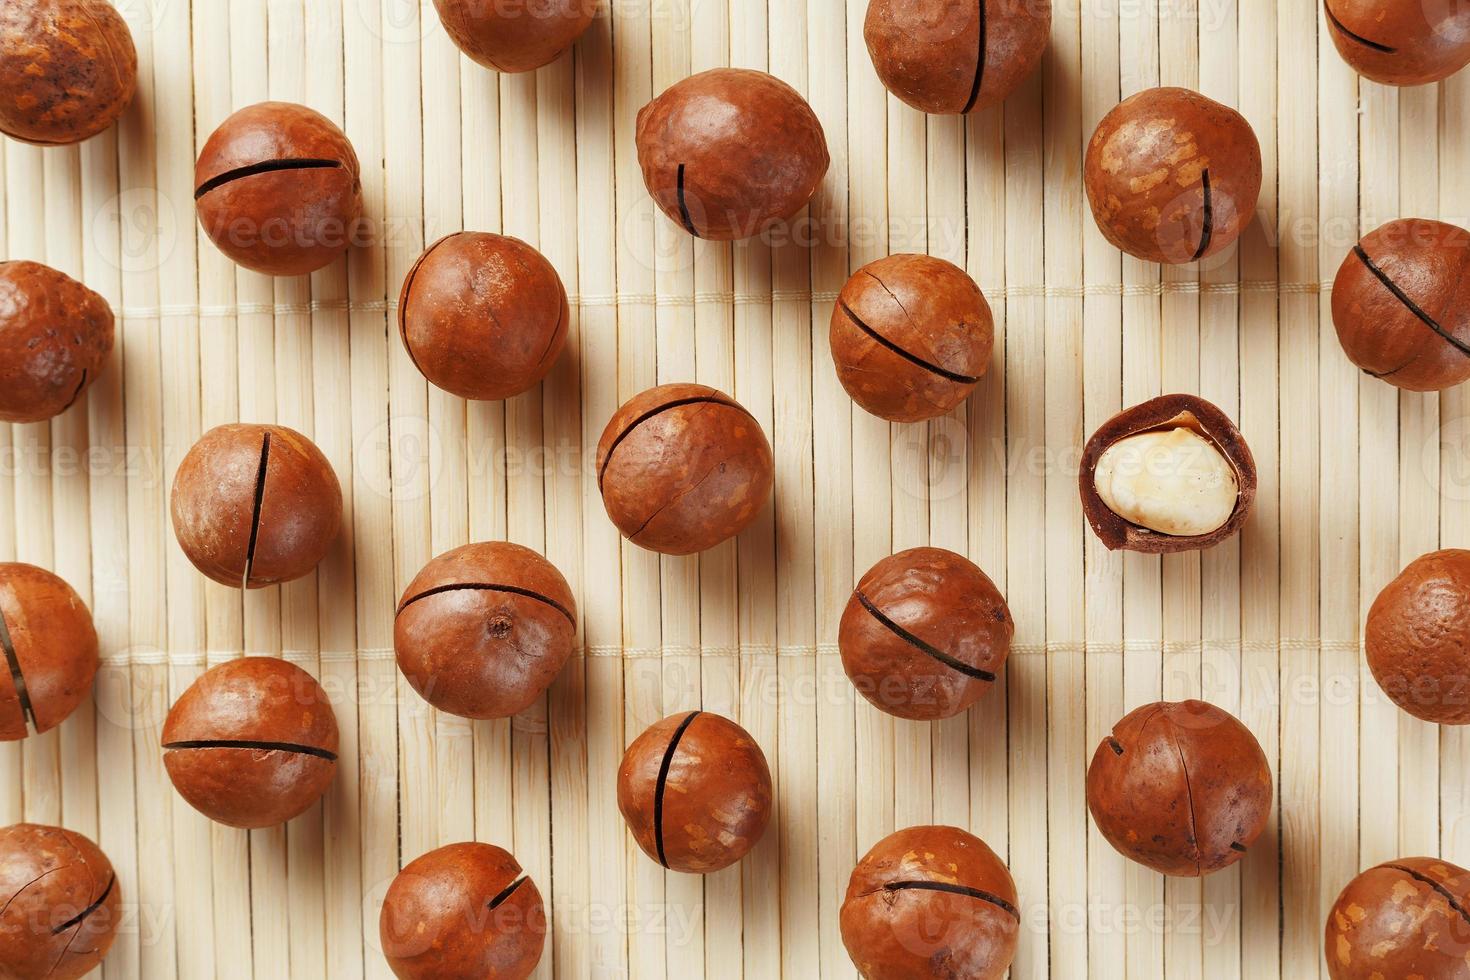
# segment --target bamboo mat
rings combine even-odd
[[[1312,0],[1060,0],[1045,67],[1000,111],[928,119],[886,96],[867,61],[861,0],[614,0],[572,55],[531,76],[496,76],[461,59],[422,0],[122,0],[143,64],[140,98],[120,127],[76,149],[3,146],[3,251],[78,274],[113,303],[121,326],[113,363],[79,407],[47,425],[0,427],[0,554],[56,569],[92,604],[105,651],[94,702],[50,735],[0,747],[0,821],[58,822],[97,839],[117,867],[129,915],[104,971],[107,978],[388,977],[377,942],[377,903],[400,864],[441,843],[476,838],[512,848],[555,908],[541,978],[852,977],[836,918],[853,862],[884,833],[919,822],[964,824],[1007,858],[1022,895],[1017,977],[1317,977],[1325,910],[1358,868],[1410,853],[1470,861],[1470,733],[1417,723],[1379,693],[1358,650],[1365,608],[1405,561],[1439,544],[1470,544],[1470,391],[1407,395],[1361,375],[1340,353],[1330,319],[1330,279],[1359,232],[1401,214],[1470,221],[1470,72],[1442,86],[1398,91],[1358,80],[1333,50]],[[826,127],[834,164],[812,209],[809,242],[696,244],[651,206],[634,157],[633,117],[647,99],[690,72],[727,64],[768,69],[807,94]],[[398,675],[391,654],[394,599],[427,558],[467,541],[504,538],[545,550],[577,590],[585,644],[543,703],[510,722],[473,724],[429,710]],[[1082,776],[1095,744],[1127,709],[1155,699],[1202,696],[1243,718],[1273,759],[1280,807],[1247,860],[1202,882],[1162,877],[1123,861],[1088,824]],[[1162,269],[1118,255],[1093,227],[1079,174],[1086,134],[1118,98],[1159,83],[1191,86],[1242,109],[1260,135],[1267,173],[1259,213],[1239,249],[1204,265]],[[364,162],[365,191],[383,238],[310,279],[272,281],[235,269],[197,232],[190,195],[196,149],[231,110],[267,98],[302,101],[343,123]],[[731,391],[763,422],[779,460],[774,508],[737,541],[690,559],[661,558],[619,542],[588,466],[602,427],[621,400],[654,383],[690,379]],[[167,706],[206,666],[244,652],[284,656],[318,674],[335,701],[344,740],[337,780],[322,806],[282,829],[245,833],[208,824],[170,790],[157,745]],[[1007,593],[1018,633],[1002,682],[967,716],[932,725],[894,721],[854,695],[835,651],[836,624],[855,577],[890,551],[931,542],[968,553]],[[574,294],[569,351],[542,389],[503,404],[468,404],[425,385],[389,327],[400,281],[425,241],[462,228],[509,232],[540,247]],[[243,596],[197,575],[174,543],[165,506],[174,467],[203,429],[234,420],[277,421],[313,435],[343,478],[349,532],[314,577]],[[1167,391],[1199,392],[1238,420],[1261,469],[1257,509],[1241,537],[1201,555],[1108,555],[1084,527],[1075,467],[1085,436],[1117,409]],[[999,334],[993,366],[968,405],[929,425],[891,426],[854,409],[837,382],[825,343],[831,303],[850,270],[892,251],[929,251],[965,265],[991,300]],[[615,806],[616,770],[624,745],[659,716],[698,705],[736,718],[759,738],[777,778],[778,814],[765,840],[741,866],[703,879],[664,873],[632,844]]]

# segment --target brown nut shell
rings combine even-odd
[[[411,581],[400,602],[393,632],[398,667],[417,692],[438,709],[472,719],[508,718],[525,710],[546,691],[568,660],[576,641],[576,606],[569,586],[554,565],[532,550],[506,542],[468,544],[436,557]]]
[[[380,917],[381,949],[390,968],[399,980],[471,980],[475,978],[522,980],[533,973],[543,953],[547,923],[541,893],[511,854],[496,846],[479,843],[457,843],[428,852],[406,865],[387,889]]]
[[[1377,683],[1400,708],[1422,720],[1443,724],[1470,724],[1470,550],[1449,549],[1429,553],[1414,560],[1380,592],[1369,611],[1364,636],[1366,659]]]
[[[1249,517],[1255,498],[1258,479],[1254,459],[1245,440],[1233,422],[1218,407],[1199,397],[1186,394],[1168,394],[1122,411],[1097,429],[1085,446],[1079,469],[1079,486],[1083,511],[1096,535],[1109,550],[1126,550],[1145,553],[1174,553],[1209,548],[1237,533]],[[1236,506],[1226,523],[1204,535],[1171,535],[1134,524],[1111,510],[1099,495],[1095,483],[1095,471],[1104,451],[1121,440],[1143,432],[1188,427],[1216,448],[1235,472],[1239,493]]]
[[[1049,0],[870,0],[863,33],[874,68],[886,88],[905,103],[923,112],[946,114],[966,113],[1000,104],[1037,68],[1048,45],[1052,14]]]
[[[618,773],[618,804],[632,834],[646,855],[665,867],[678,872],[705,874],[728,867],[743,858],[764,834],[772,813],[773,789],[766,757],[753,737],[735,722],[712,712],[694,711],[672,715],[647,728],[627,749]]]
[[[488,233],[462,232],[439,240],[424,252],[405,279],[398,303],[399,334],[411,359],[429,381],[444,390],[468,399],[502,400],[529,390],[547,375],[565,346],[569,315],[566,291],[554,268],[537,250],[517,239]]]
[[[870,413],[897,423],[919,421],[944,415],[968,397],[989,365],[994,338],[992,313],[980,289],[963,270],[944,260],[924,255],[898,254],[871,263],[856,272],[845,285],[832,312],[829,340],[839,379],[852,399]]]
[[[71,144],[86,140],[112,126],[131,103],[136,91],[138,59],[130,30],[120,14],[108,0],[6,0],[0,7],[0,132],[19,140],[43,146]]]
[[[179,464],[171,494],[171,510],[175,533],[182,550],[199,571],[223,585],[258,588],[298,578],[310,573],[327,553],[341,527],[342,491],[329,461],[309,439],[294,430],[278,425],[228,424],[208,431]]]
[[[1380,864],[1359,874],[1342,890],[1327,918],[1323,948],[1331,980],[1387,980],[1391,978],[1418,978],[1424,980],[1463,980],[1470,970],[1470,870],[1430,857],[1406,857]]]
[[[165,766],[175,788],[192,807],[211,819],[233,827],[251,829],[279,825],[304,813],[325,793],[334,776],[339,745],[338,725],[327,695],[312,676],[288,661],[267,657],[245,657],[223,663],[204,673],[177,699],[168,715],[161,735]]]
[[[1394,86],[1410,86],[1442,81],[1470,64],[1470,9],[1452,0],[1325,0],[1324,9],[1328,32],[1341,56],[1356,72],[1374,81]]]
[[[695,237],[729,241],[751,237],[775,221],[792,217],[813,198],[831,162],[821,124],[808,103],[790,86],[765,72],[721,67],[698,74],[675,84],[639,111],[636,126],[637,153],[648,191],[665,214]]]
[[[0,829],[0,976],[10,980],[76,980],[96,968],[109,951],[121,921],[121,891],[112,865],[102,851],[87,837],[59,827],[22,823]]]
[[[1231,714],[1199,700],[1147,704],[1127,714],[1099,744],[1087,772],[1086,791],[1089,810],[1099,831],[1122,855],[1164,874],[1194,877],[1217,871],[1241,859],[1265,827],[1273,801],[1272,778],[1267,760],[1254,735]]]
[[[865,980],[952,980],[997,980],[1003,976],[1017,952],[1020,926],[1016,886],[1006,866],[982,840],[959,828],[947,826],[915,826],[893,833],[875,845],[853,870],[840,914],[841,937],[853,962]]]
[[[1332,312],[1337,335],[1349,359],[1365,373],[1412,392],[1442,390],[1470,379],[1470,232],[1451,224],[1423,219],[1403,219],[1389,222],[1364,237],[1346,257],[1337,274],[1332,291]]]
[[[756,518],[770,496],[774,481],[774,463],[771,448],[757,421],[736,401],[716,389],[694,384],[670,384],[647,390],[626,402],[610,420],[599,442],[597,460],[600,488],[607,513],[625,537],[641,547],[667,554],[683,555],[706,550],[741,532]]]
[[[944,549],[924,547],[904,551],[881,560],[863,576],[846,607],[840,623],[839,644],[844,669],[858,691],[876,707],[895,716],[917,720],[945,719],[969,708],[990,688],[1006,661],[1015,626],[1004,598],[989,577],[969,559]]]
[[[1193,262],[1217,254],[1235,242],[1254,216],[1263,176],[1260,145],[1248,121],[1235,110],[1189,89],[1165,87],[1145,90],[1119,104],[1101,120],[1088,145],[1085,162],[1085,187],[1096,223],[1107,240],[1121,250],[1146,261],[1175,264]]]
[[[247,269],[273,276],[302,276],[328,266],[359,237],[363,208],[359,159],[345,134],[332,121],[305,106],[278,101],[247,106],[225,120],[206,142],[195,168],[195,202],[199,221],[206,234],[227,257]]]
[[[0,422],[40,422],[58,415],[73,406],[105,367],[114,342],[114,316],[107,301],[81,283],[50,267],[29,261],[0,262]]]
[[[53,573],[25,563],[0,563],[0,644],[6,669],[0,670],[0,741],[24,739],[32,728],[39,734],[61,724],[89,694],[99,665],[98,640],[90,612],[72,587]]]
[[[589,27],[597,12],[598,0],[524,0],[517,2],[502,0],[434,0],[434,5],[449,36],[465,54],[482,66],[502,72],[515,73],[531,71],[550,63],[566,52]]]

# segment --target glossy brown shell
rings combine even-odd
[[[522,712],[537,700],[556,678],[572,652],[576,639],[576,607],[570,588],[559,571],[536,551],[505,542],[468,544],[436,557],[414,578],[401,598],[393,632],[398,667],[417,692],[438,709],[472,719],[506,718]]]
[[[1453,0],[1326,0],[1324,7],[1327,30],[1342,57],[1357,73],[1380,83],[1400,86],[1424,84],[1443,80],[1470,64],[1470,8]]]
[[[876,707],[899,717],[924,721],[950,717],[971,707],[991,686],[1006,662],[1015,626],[1004,598],[983,570],[962,556],[944,549],[923,547],[904,551],[881,560],[863,576],[848,603],[840,622],[839,643],[844,669],[859,692]]]
[[[789,85],[762,71],[722,68],[699,73],[672,86],[638,113],[636,129],[637,154],[648,191],[666,215],[695,236],[719,241],[752,237],[773,222],[794,216],[814,195],[831,163],[822,127],[808,103]]]
[[[23,823],[0,829],[0,976],[10,980],[76,980],[95,968],[108,953],[122,919],[122,894],[112,864],[89,838],[63,828]]]
[[[37,145],[71,144],[85,140],[112,126],[131,103],[136,91],[138,62],[132,36],[122,16],[107,0],[6,0],[0,7],[0,133]]]
[[[841,937],[854,964],[865,980],[997,980],[1004,975],[1017,951],[1020,927],[1016,887],[1006,865],[983,841],[961,829],[948,826],[914,826],[887,836],[863,857],[852,873],[840,914]]]
[[[1189,263],[1218,253],[1230,246],[1253,219],[1262,182],[1262,161],[1259,143],[1249,123],[1239,113],[1192,90],[1166,87],[1146,90],[1120,103],[1101,120],[1088,145],[1085,162],[1085,185],[1092,212],[1103,235],[1116,247],[1143,260],[1174,264]]]
[[[523,72],[535,70],[557,59],[584,33],[596,16],[598,0],[434,0],[434,5],[449,36],[464,53],[482,66],[502,72]]]
[[[330,264],[359,237],[363,207],[359,161],[348,138],[333,122],[310,108],[292,103],[264,102],[241,109],[223,122],[205,144],[195,168],[196,208],[202,229],[223,253],[241,266],[267,275],[294,276],[309,274]]]
[[[637,843],[650,858],[674,871],[704,874],[725,868],[742,859],[763,836],[772,814],[773,787],[765,755],[753,737],[735,722],[712,712],[693,711],[668,716],[647,729],[627,749],[618,773],[618,805]]]
[[[1272,778],[1267,760],[1254,735],[1232,715],[1200,700],[1148,704],[1127,714],[1099,744],[1087,772],[1086,791],[1089,810],[1100,833],[1123,855],[1166,875],[1198,876],[1217,871],[1242,858],[1267,824],[1273,800]]]
[[[1400,708],[1425,721],[1447,724],[1470,724],[1470,551],[1453,549],[1429,553],[1414,560],[1379,593],[1368,613],[1364,637],[1367,662],[1379,686]]]
[[[4,649],[0,670],[0,741],[24,739],[32,730],[43,733],[62,723],[89,694],[98,666],[98,640],[90,612],[72,587],[51,572],[25,563],[0,563],[0,649]]]
[[[379,922],[382,953],[395,976],[403,980],[454,980],[476,978],[522,980],[531,975],[542,956],[547,924],[542,898],[536,886],[510,853],[496,846],[479,843],[457,843],[433,850],[412,861],[396,876],[385,896]]]
[[[830,321],[829,342],[840,382],[853,400],[871,414],[896,422],[920,421],[944,415],[966,399],[989,366],[994,337],[992,313],[979,288],[963,270],[944,260],[923,255],[897,254],[871,263],[856,272],[841,290]]]
[[[566,291],[554,268],[538,251],[518,239],[487,233],[463,232],[441,239],[424,252],[406,278],[399,297],[398,316],[400,336],[412,361],[432,384],[467,399],[502,400],[521,393],[543,380],[565,346],[569,313]]]
[[[755,519],[770,496],[774,480],[774,463],[771,448],[757,421],[732,398],[710,387],[692,384],[670,384],[647,390],[626,402],[610,420],[599,442],[597,457],[599,485],[607,513],[625,537],[644,548],[668,554],[689,554],[706,550],[739,533]]]
[[[1332,291],[1332,315],[1339,339],[1348,358],[1366,373],[1404,389],[1416,391],[1442,390],[1470,379],[1470,232],[1450,224],[1420,218],[1391,221],[1364,237],[1346,257],[1337,274]]]
[[[181,461],[172,488],[171,509],[175,533],[182,550],[199,571],[223,585],[258,588],[298,578],[311,572],[326,554],[339,531],[342,515],[341,488],[328,460],[310,440],[292,429],[277,425],[229,424],[208,431]]]
[[[1359,874],[1340,893],[1327,918],[1323,948],[1331,980],[1388,980],[1392,978],[1421,978],[1425,980],[1461,980],[1470,968],[1470,871],[1430,857],[1406,857],[1380,864]]]
[[[1079,469],[1079,487],[1083,512],[1096,535],[1109,550],[1126,550],[1144,553],[1174,553],[1209,548],[1239,532],[1247,520],[1255,500],[1258,478],[1254,459],[1245,440],[1233,422],[1217,406],[1196,396],[1170,393],[1120,412],[1098,429],[1085,446]],[[1184,426],[1190,428],[1217,448],[1234,470],[1239,490],[1237,505],[1226,523],[1206,535],[1171,535],[1131,523],[1110,509],[1096,492],[1095,471],[1102,454],[1115,443],[1136,434]]]
[[[1049,0],[870,0],[863,33],[876,72],[886,88],[905,103],[923,112],[949,114],[966,113],[1000,104],[1037,68],[1048,45],[1052,18]]]
[[[105,367],[114,342],[114,316],[107,301],[78,281],[50,267],[29,261],[0,262],[0,422],[39,422],[53,417],[73,406]]]
[[[305,812],[325,793],[335,773],[340,732],[326,693],[311,675],[288,661],[267,657],[244,657],[218,665],[200,676],[172,706],[162,732],[165,767],[177,791],[193,807],[211,819],[233,827],[254,829],[281,824]]]

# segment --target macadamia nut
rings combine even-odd
[[[1150,432],[1128,437],[1110,446],[1099,459],[1094,477],[1099,495],[1113,512],[1135,524],[1170,535],[1206,535],[1227,522],[1239,498],[1238,484],[1232,467],[1215,447],[1192,430],[1182,427],[1170,430]]]
[[[72,587],[53,573],[26,563],[0,563],[0,646],[3,650],[3,661],[0,665],[0,741],[16,740],[54,728],[72,714],[90,692],[99,665],[98,639],[90,612]]]
[[[1470,872],[1449,862],[1427,857],[1404,857],[1365,870],[1346,885],[1328,914],[1323,947],[1330,980],[1448,980],[1465,978],[1470,955]]]
[[[122,894],[113,866],[103,852],[89,838],[63,828],[24,823],[0,829],[0,976],[8,980],[76,980],[94,970],[107,954],[122,920]]]
[[[434,0],[434,5],[449,36],[464,53],[482,66],[503,72],[515,73],[532,71],[556,60],[584,33],[596,15],[599,0],[523,0],[519,2],[504,0]]]
[[[1444,724],[1470,724],[1470,550],[1446,549],[1421,556],[1405,567],[1378,595],[1368,613],[1364,633],[1366,659],[1376,681],[1393,702],[1413,716],[1429,722]]]
[[[104,368],[114,344],[115,318],[107,301],[83,284],[50,267],[29,261],[0,262],[0,420],[11,422],[40,422],[60,414],[75,405]]]
[[[1470,6],[1447,0],[1326,0],[1324,7],[1328,31],[1340,55],[1360,75],[1380,83],[1399,86],[1418,85],[1441,81],[1470,64]]]

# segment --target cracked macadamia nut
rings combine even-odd
[[[462,717],[477,719],[507,718],[522,712],[537,700],[553,682],[571,654],[576,638],[575,602],[566,580],[550,562],[532,550],[505,542],[465,544],[430,561],[407,588],[399,604],[393,633],[398,666],[416,691],[437,708]]]
[[[243,109],[226,119],[206,142],[195,168],[195,199],[199,222],[208,236],[228,258],[248,269],[271,276],[302,276],[328,266],[359,237],[363,207],[359,161],[347,137],[332,121],[303,105],[267,101]]]
[[[870,263],[852,276],[841,291],[831,317],[829,341],[840,382],[853,400],[871,414],[896,422],[912,422],[938,417],[952,410],[968,397],[989,365],[994,339],[992,313],[979,287],[963,270],[944,260],[923,255],[898,254]]]
[[[1470,8],[1450,0],[1325,0],[1325,14],[1330,36],[1343,59],[1358,73],[1374,81],[1395,86],[1421,85],[1443,80],[1470,64]]]
[[[13,741],[54,728],[72,714],[89,693],[99,665],[98,640],[90,612],[72,587],[51,572],[25,563],[0,563],[0,641],[6,668],[0,675],[0,741]]]
[[[339,531],[342,515],[342,491],[328,460],[310,440],[292,429],[277,425],[229,424],[211,430],[183,457],[172,488],[171,509],[175,533],[183,552],[201,573],[226,586],[258,588],[302,577],[311,572],[326,554]]]
[[[132,102],[137,86],[138,59],[131,34],[125,20],[108,0],[5,0],[0,5],[0,133],[38,146],[71,144],[86,140],[112,126]]]
[[[546,376],[565,346],[568,323],[568,304],[565,289],[554,268],[538,251],[518,239],[487,233],[462,232],[442,239],[425,250],[404,281],[398,307],[399,334],[414,365],[437,387],[467,399],[502,400],[529,390]]]
[[[678,872],[705,874],[728,867],[743,858],[761,839],[772,815],[773,787],[765,755],[751,735],[733,721],[712,712],[694,711],[668,716],[647,729],[628,747],[618,773],[618,804],[632,834],[643,851],[662,866]]]
[[[1429,553],[1414,560],[1380,592],[1368,613],[1364,638],[1367,662],[1379,686],[1401,709],[1425,721],[1444,724],[1470,724],[1470,550],[1449,549]]]
[[[1123,856],[1167,875],[1199,876],[1219,870],[1240,859],[1266,826],[1272,803],[1272,779],[1266,757],[1252,733],[1231,714],[1197,699],[1180,702],[1159,702],[1138,708],[1120,720],[1098,746],[1087,772],[1086,791],[1089,810],[1099,831]]]
[[[683,555],[707,550],[739,533],[753,521],[769,499],[774,481],[774,464],[770,446],[758,422],[737,402],[715,389],[693,384],[672,384],[649,389],[624,404],[608,423],[599,443],[597,461],[600,489],[608,515],[624,536],[641,547],[666,554]]]
[[[1425,219],[1405,219],[1389,222],[1363,238],[1346,257],[1336,276],[1332,293],[1332,314],[1338,337],[1347,357],[1364,372],[1403,389],[1415,391],[1440,391],[1470,379],[1470,232],[1450,224]]]
[[[1094,531],[1107,548],[1150,553],[1170,553],[1208,548],[1237,533],[1247,518],[1254,501],[1257,478],[1253,456],[1236,426],[1218,407],[1193,395],[1174,394],[1157,398],[1121,412],[1098,429],[1085,446],[1078,475],[1083,511]]]
[[[108,954],[121,920],[121,891],[112,865],[102,851],[87,837],[59,827],[22,823],[0,829],[0,976],[8,980],[77,980],[96,968]]]
[[[961,829],[949,826],[915,826],[896,832],[878,842],[853,870],[840,913],[841,937],[854,964],[865,980],[952,980],[1000,980],[1017,952],[1020,929],[1017,891],[1007,867],[983,841]]]
[[[839,645],[844,669],[858,691],[877,708],[899,717],[924,721],[950,717],[972,706],[995,681],[1008,656],[1014,625],[1004,597],[980,568],[961,555],[943,549],[926,547],[908,550],[883,559],[866,573],[856,587],[840,620]]]
[[[1166,87],[1146,90],[1120,103],[1102,119],[1089,143],[1085,163],[1085,185],[1092,212],[1104,237],[1119,249],[1146,261],[1175,264],[1194,262],[1219,253],[1235,242],[1254,215],[1263,177],[1260,146],[1250,124],[1239,113],[1192,90]]]
[[[695,237],[717,240],[744,239],[757,234],[773,222],[792,217],[813,198],[831,162],[821,124],[807,102],[792,87],[765,72],[720,67],[677,82],[639,112],[636,125],[637,154],[649,193],[666,215]]]
[[[452,978],[494,978],[498,980],[523,980],[533,973],[543,953],[547,923],[541,893],[511,854],[496,846],[480,843],[457,843],[431,851],[412,861],[396,876],[386,892],[380,916],[381,949],[390,968],[399,980],[448,980]]]
[[[334,777],[339,743],[338,725],[327,695],[312,676],[288,661],[267,657],[245,657],[224,663],[205,672],[179,697],[168,714],[161,736],[165,767],[176,790],[194,808],[212,820],[237,828],[254,829],[278,825],[303,814],[325,793]]]
[[[597,12],[597,0],[434,0],[434,5],[448,35],[465,54],[482,66],[501,72],[514,73],[531,71],[553,62],[572,46],[591,24]]]
[[[863,33],[876,73],[889,91],[910,106],[926,113],[959,114],[994,106],[1006,99],[1038,66],[1047,47],[1051,26],[1051,0],[870,0]]]
[[[107,301],[81,283],[50,267],[29,261],[0,262],[0,422],[40,422],[56,416],[73,406],[105,367],[114,342],[114,316]]]
[[[1342,890],[1327,918],[1323,948],[1331,980],[1390,980],[1394,978],[1418,978],[1422,980],[1461,980],[1470,969],[1470,871],[1432,857],[1406,857],[1380,864],[1359,874]]]

